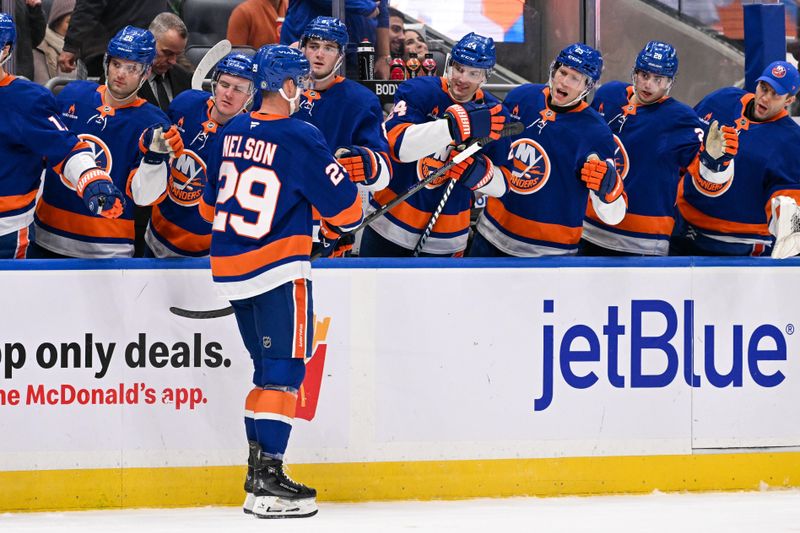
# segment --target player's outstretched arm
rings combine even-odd
[[[595,154],[590,154],[581,169],[580,175],[581,179],[589,190],[592,204],[600,219],[607,224],[615,225],[621,222],[625,215],[627,207],[622,180],[618,173],[613,159],[602,160]]]
[[[353,145],[337,148],[335,155],[337,160],[346,170],[351,180],[358,185],[361,190],[374,191],[382,190],[388,185],[392,175],[392,169],[386,153],[373,150],[364,146]]]
[[[169,161],[183,152],[183,142],[176,126],[167,124],[155,124],[143,130],[139,142],[139,148],[142,153],[142,158],[138,168],[129,183],[131,197],[137,205],[149,205],[158,201],[166,191],[166,186],[169,173]]]

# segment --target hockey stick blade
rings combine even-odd
[[[203,57],[196,68],[191,81],[191,88],[197,90],[202,90],[203,82],[216,64],[231,51],[232,47],[230,41],[223,39],[211,48]]]
[[[180,317],[192,319],[209,319],[227,316],[233,314],[233,308],[229,306],[227,307],[218,309],[203,311],[188,310],[173,306],[169,308],[170,312]]]

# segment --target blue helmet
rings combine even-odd
[[[462,65],[469,67],[485,69],[491,69],[495,66],[496,60],[496,53],[494,40],[471,32],[460,39],[451,49],[451,56],[452,60]]]
[[[286,78],[292,78],[296,84],[301,85],[300,78],[308,76],[310,72],[310,63],[299,49],[283,45],[265,45],[260,48],[253,59],[253,67],[254,79],[258,89],[275,92],[281,89]]]
[[[349,39],[348,33],[346,25],[337,18],[328,16],[318,16],[307,25],[301,38],[301,46],[304,47],[309,39],[315,38],[326,41],[336,42],[339,46],[340,50],[344,51]]]
[[[107,48],[107,57],[111,57],[128,60],[147,65],[151,65],[156,55],[156,42],[152,33],[148,30],[135,27],[130,25],[121,29],[109,42]]]
[[[15,25],[11,16],[5,13],[0,13],[0,50],[10,44],[13,49],[16,39],[16,34]]]
[[[576,43],[568,46],[559,53],[555,60],[554,66],[561,65],[571,68],[587,76],[591,81],[591,86],[600,79],[603,67],[603,60],[599,51],[585,44],[580,43]]]
[[[659,41],[650,41],[641,51],[638,55],[635,64],[635,69],[645,71],[654,74],[674,78],[678,70],[678,60],[677,53],[674,47],[667,43]]]
[[[217,80],[221,74],[226,74],[254,81],[253,66],[253,59],[248,55],[238,52],[228,54],[217,63],[212,79]]]

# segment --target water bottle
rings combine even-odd
[[[406,73],[405,64],[402,58],[399,54],[393,52],[392,57],[390,64],[390,80],[406,80]]]
[[[436,74],[437,63],[433,57],[433,53],[429,52],[426,53],[421,65],[423,75],[430,76],[435,76]]]
[[[373,44],[368,39],[364,39],[358,46],[357,53],[359,72],[359,78],[362,80],[374,80],[375,50]]]
[[[414,78],[418,76],[420,72],[421,64],[418,58],[416,53],[413,52],[409,54],[409,57],[406,63],[407,79]]]

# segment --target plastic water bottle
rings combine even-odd
[[[390,64],[390,80],[406,80],[406,73],[405,64],[402,58],[399,54],[393,53],[392,58]]]
[[[423,75],[430,76],[435,76],[436,74],[437,63],[433,57],[433,53],[429,52],[426,53],[421,65]]]
[[[375,50],[373,44],[368,39],[364,39],[358,46],[357,53],[359,72],[359,78],[362,80],[374,80]]]
[[[409,57],[406,63],[407,78],[409,79],[417,77],[420,73],[421,64],[418,58],[416,53],[413,52],[409,54]]]

